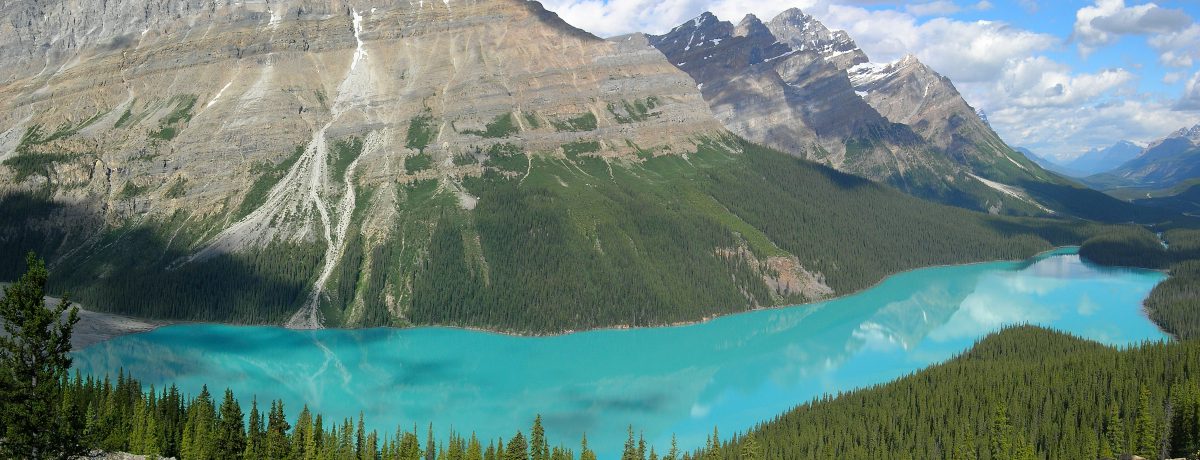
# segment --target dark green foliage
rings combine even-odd
[[[430,144],[436,134],[432,115],[427,111],[413,118],[410,122],[406,137],[406,145],[408,148],[422,151]]]
[[[125,183],[119,195],[120,199],[126,200],[134,198],[145,193],[150,188],[147,186],[139,186],[133,182],[131,181]]]
[[[507,171],[525,171],[529,166],[529,160],[518,146],[506,143],[504,144],[494,144],[490,146],[487,152],[487,159],[484,163],[485,166]]]
[[[486,125],[484,131],[470,130],[463,130],[462,133],[467,134],[472,134],[486,138],[505,138],[517,133],[519,129],[514,122],[513,113],[506,113],[497,116],[494,120]]]
[[[252,166],[252,173],[259,174],[255,181],[247,191],[234,215],[235,219],[241,219],[252,212],[264,203],[270,191],[287,173],[303,154],[305,150],[305,145],[297,145],[293,150],[290,156],[285,157],[278,165],[268,162],[257,163]]]
[[[1173,265],[1170,270],[1170,278],[1156,286],[1147,299],[1145,305],[1150,317],[1168,333],[1180,339],[1191,339],[1200,338],[1200,259],[1192,259]]]
[[[983,460],[1036,458],[1055,459],[1097,459],[1105,448],[1115,455],[1131,452],[1158,459],[1159,444],[1166,440],[1168,458],[1191,456],[1200,448],[1200,426],[1195,415],[1200,407],[1200,375],[1193,370],[1200,365],[1200,342],[1150,343],[1122,350],[1035,327],[1013,327],[986,337],[963,356],[894,382],[804,404],[752,430],[754,440],[770,458],[977,458]],[[737,459],[749,437],[740,437],[715,449],[716,458]],[[708,458],[708,452],[698,452],[694,458]],[[970,455],[950,456],[955,451]]]
[[[328,159],[330,166],[331,175],[337,180],[342,182],[346,182],[351,179],[346,176],[346,172],[350,165],[361,155],[363,147],[363,143],[361,139],[355,137],[348,139],[335,141],[332,145]]]
[[[114,124],[114,128],[120,128],[128,124],[132,117],[132,112],[133,102],[132,100],[125,110]]]
[[[1195,219],[1188,218],[1166,209],[1137,205],[1116,199],[1096,190],[1076,185],[1067,185],[1044,181],[1026,180],[1017,184],[1039,202],[1048,207],[1083,219],[1108,223],[1120,223],[1135,222],[1148,224],[1187,220],[1195,225]]]
[[[431,156],[423,152],[406,157],[404,161],[404,164],[407,174],[413,174],[417,172],[430,169],[432,167],[433,161]]]
[[[1156,196],[1152,198],[1143,198],[1141,193],[1132,202],[1139,205],[1168,209],[1177,212],[1187,214],[1194,216],[1200,216],[1200,179],[1193,179],[1177,187],[1178,190],[1171,190],[1168,195],[1162,196]]]
[[[600,143],[597,141],[593,141],[581,140],[562,145],[562,148],[566,156],[573,159],[581,154],[598,152],[600,149]]]
[[[63,408],[64,395],[60,383],[66,376],[71,363],[70,342],[73,327],[78,320],[78,309],[65,300],[54,306],[45,305],[44,298],[48,275],[44,262],[31,253],[26,256],[27,272],[14,284],[4,288],[4,296],[0,300],[0,321],[3,325],[3,333],[0,337],[0,455],[9,458],[64,458],[82,453],[77,434],[82,428],[82,418]]]
[[[728,312],[746,309],[748,301],[741,292],[749,292],[765,303],[770,297],[763,283],[742,260],[719,256],[716,248],[737,246],[735,236],[714,219],[647,188],[626,171],[614,169],[614,179],[585,182],[608,172],[602,164],[591,166],[596,177],[554,161],[535,160],[535,172],[524,182],[492,173],[467,183],[468,189],[481,200],[471,217],[444,213],[438,221],[430,245],[429,256],[415,280],[410,320],[418,324],[484,325],[504,330],[547,331],[616,324],[643,325],[679,321],[692,315],[696,308]],[[473,258],[467,257],[468,243],[478,235],[489,281]],[[545,179],[557,175],[572,184],[567,188]],[[578,203],[572,208],[563,207],[562,202]]]
[[[177,135],[182,123],[188,122],[193,118],[192,109],[194,108],[197,98],[195,95],[180,95],[171,98],[167,104],[172,109],[164,118],[160,119],[159,129],[148,132],[149,137],[153,139],[168,141],[174,139]]]
[[[452,161],[454,165],[459,166],[470,165],[478,163],[477,157],[470,153],[461,153],[453,156]]]
[[[592,131],[597,128],[597,118],[593,113],[589,112],[575,117],[559,120],[550,121],[558,132],[581,132]]]
[[[50,168],[56,163],[71,161],[79,157],[79,155],[64,153],[26,153],[12,156],[4,161],[3,165],[9,167],[14,173],[16,182],[22,182],[29,177],[35,175],[39,175],[50,178]]]
[[[55,163],[72,161],[84,155],[79,153],[57,150],[48,145],[57,140],[69,137],[96,121],[103,114],[97,114],[78,125],[62,124],[52,133],[45,133],[40,125],[34,125],[27,128],[14,151],[14,155],[5,160],[2,164],[13,171],[17,182],[21,182],[33,175],[41,175],[49,180],[51,169]]]
[[[1112,227],[1103,232],[1084,241],[1079,250],[1080,256],[1102,265],[1153,268],[1161,268],[1167,265],[1169,261],[1168,252],[1154,234],[1144,228],[1137,226],[1123,226],[1121,227]]]
[[[181,177],[174,181],[168,189],[165,195],[168,198],[178,198],[182,197],[186,194],[188,181],[184,178]]]
[[[608,111],[612,114],[615,120],[619,123],[625,124],[644,121],[659,114],[650,111],[658,106],[659,102],[657,97],[652,96],[645,99],[638,99],[631,102],[622,100],[620,106],[610,102],[607,106]]]
[[[523,113],[524,119],[528,125],[529,129],[538,129],[541,127],[541,123],[537,117],[535,113]]]
[[[86,448],[125,452],[139,455],[173,457],[183,459],[221,459],[272,460],[277,459],[436,460],[573,460],[573,451],[562,445],[551,447],[545,438],[539,415],[532,430],[543,435],[531,435],[528,442],[520,430],[507,442],[489,446],[486,453],[474,433],[467,438],[452,430],[440,444],[434,437],[432,424],[425,435],[425,449],[415,426],[408,429],[396,427],[393,436],[366,429],[366,419],[361,412],[357,420],[347,419],[326,424],[321,414],[312,414],[305,406],[292,425],[281,402],[273,400],[266,415],[259,412],[256,400],[252,400],[248,419],[244,419],[235,395],[227,389],[219,407],[206,387],[194,398],[182,398],[175,386],[157,393],[152,387],[146,392],[133,376],[119,375],[116,382],[77,375],[73,378],[51,381],[62,397],[60,404],[65,412],[90,420],[87,429],[72,433]],[[580,460],[596,460],[584,454]],[[584,439],[584,452],[590,453]]]
[[[823,273],[836,292],[847,293],[868,287],[890,274],[916,267],[991,259],[1020,259],[1051,246],[1029,224],[1070,227],[1070,223],[993,217],[946,206],[935,205],[891,190],[863,179],[772,152],[749,144],[744,144],[746,161],[708,170],[706,190],[729,210],[763,233],[782,249],[797,256],[807,268]]]
[[[79,299],[101,311],[118,307],[122,313],[149,318],[167,318],[248,323],[273,323],[282,321],[303,302],[324,256],[324,244],[275,242],[260,251],[215,255],[211,258],[182,263],[191,251],[168,247],[159,232],[143,229],[120,229],[105,235],[91,256],[61,270],[55,285],[73,290]]]
[[[226,389],[223,401],[220,407],[218,418],[216,434],[215,457],[222,459],[233,459],[241,457],[244,453],[246,448],[246,438],[243,414],[231,390]]]

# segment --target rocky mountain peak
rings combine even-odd
[[[771,31],[767,27],[758,17],[752,14],[747,14],[737,25],[734,30],[734,35],[739,37],[762,36],[767,36],[771,35]]]
[[[1189,128],[1185,127],[1178,130],[1171,134],[1168,138],[1183,138],[1188,140],[1194,144],[1200,144],[1200,124],[1198,124]]]
[[[799,8],[792,8],[781,13],[771,20],[766,26],[779,41],[798,51],[814,51],[840,68],[845,69],[868,61],[866,54],[860,50],[849,34],[844,31],[832,31],[815,18],[804,13]]]

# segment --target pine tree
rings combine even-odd
[[[188,408],[188,414],[183,435],[184,442],[180,454],[185,458],[203,460],[215,458],[216,436],[216,418],[215,407],[206,386],[202,386],[201,392]]]
[[[997,403],[994,407],[989,435],[990,442],[989,442],[991,457],[994,460],[1008,460],[1013,459],[1013,429],[1007,414],[1007,408],[1002,404]]]
[[[627,429],[627,439],[624,446],[621,458],[621,460],[641,460],[638,454],[631,424]]]
[[[425,460],[436,460],[437,451],[432,428],[432,423],[430,423],[428,427],[427,433],[425,455]]]
[[[765,457],[753,434],[747,434],[742,440],[741,445],[741,449],[739,453],[739,460],[764,460]]]
[[[0,430],[0,456],[11,458],[65,457],[84,453],[77,434],[84,426],[73,411],[62,411],[60,382],[71,366],[70,343],[73,327],[78,321],[78,310],[65,298],[57,306],[46,306],[44,298],[48,275],[44,261],[31,252],[26,257],[27,271],[17,282],[5,288],[0,304],[0,320],[5,334],[0,334]]]
[[[1110,403],[1105,425],[1105,439],[1113,457],[1114,458],[1127,451],[1123,423],[1121,419],[1119,409],[1115,401]]]
[[[249,416],[249,424],[247,430],[246,447],[243,458],[247,460],[265,460],[265,442],[263,430],[263,420],[257,408],[257,400],[253,397],[251,410]]]
[[[1135,453],[1146,458],[1158,458],[1158,436],[1154,413],[1154,407],[1151,402],[1150,390],[1147,386],[1142,386],[1139,394],[1138,413],[1135,419],[1134,433],[1135,437]]]
[[[678,448],[677,440],[676,436],[672,433],[671,446],[667,454],[663,456],[663,460],[678,460],[679,453]]]
[[[977,453],[973,431],[969,429],[964,429],[957,442],[954,449],[953,456],[954,460],[977,460]]]
[[[373,453],[369,456],[365,453],[366,442],[366,438],[364,422],[364,414],[360,411],[355,433],[355,443],[354,447],[355,457],[360,460],[368,460],[369,457],[373,457]]]
[[[422,454],[419,441],[416,433],[416,429],[415,425],[413,431],[403,433],[399,448],[400,456],[400,460],[419,460],[422,458]]]
[[[291,450],[288,435],[288,430],[292,427],[287,423],[282,401],[273,401],[268,416],[268,421],[265,436],[265,457],[271,459],[282,459],[289,458]]]
[[[582,437],[581,444],[580,460],[597,460],[596,454],[589,448],[586,433],[584,433]]]
[[[474,432],[473,431],[468,442],[466,454],[466,460],[483,460],[483,454],[481,445]]]
[[[215,453],[218,458],[227,459],[238,459],[243,458],[246,444],[243,414],[231,390],[226,389],[223,401],[220,407],[220,415]]]
[[[531,460],[549,460],[549,448],[548,443],[545,437],[545,433],[540,414],[535,418],[531,431],[530,440],[530,454]]]
[[[510,440],[506,449],[505,460],[529,460],[529,452],[527,443],[525,437],[519,430]]]
[[[312,415],[306,404],[304,405],[298,415],[294,425],[292,434],[294,451],[293,453],[296,458],[302,460],[315,460],[319,453],[315,447],[315,439],[313,431],[313,424]]]

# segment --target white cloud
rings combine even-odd
[[[925,3],[918,3],[907,5],[904,10],[916,16],[934,16],[951,15],[962,10],[955,2],[948,0],[936,0]]]
[[[1092,74],[1073,74],[1068,66],[1053,61],[1043,56],[1039,56],[1020,59],[1011,63],[1005,68],[1001,77],[996,83],[991,93],[1000,95],[1011,105],[1028,108],[1043,107],[1066,107],[1087,103],[1124,87],[1135,80],[1135,75],[1123,69],[1111,69]]]
[[[1169,72],[1164,75],[1162,81],[1164,84],[1171,85],[1177,83],[1187,76],[1182,72]]]
[[[1073,106],[1044,106],[1038,107],[1006,106],[989,112],[989,120],[1003,138],[1012,145],[1026,146],[1037,152],[1044,152],[1062,157],[1074,157],[1091,148],[1108,146],[1121,139],[1127,139],[1143,143],[1158,139],[1181,126],[1190,126],[1200,122],[1200,114],[1177,111],[1175,101],[1129,97]]]
[[[559,13],[566,21],[603,37],[638,31],[661,34],[707,10],[732,23],[751,12],[765,21],[787,8],[799,7],[833,29],[846,30],[874,62],[888,62],[912,53],[951,80],[973,106],[987,111],[991,122],[1004,139],[1014,145],[1027,146],[1042,154],[1067,156],[1091,147],[1107,146],[1120,139],[1148,142],[1184,125],[1200,122],[1200,113],[1180,110],[1200,103],[1200,97],[1190,99],[1137,94],[1138,63],[1122,63],[1125,67],[1084,74],[1042,55],[1065,45],[1064,37],[1030,31],[1001,22],[957,20],[940,16],[969,8],[982,11],[992,7],[990,0],[958,2],[958,6],[942,0],[929,0],[906,6],[893,0],[546,0],[546,7]],[[1179,11],[1146,4],[1127,6],[1122,0],[1101,0],[1078,11],[1074,37],[1081,47],[1102,46],[1125,34],[1150,35],[1149,44],[1160,52],[1160,62],[1187,66],[1200,59],[1200,25],[1180,26]],[[1027,10],[1034,13],[1039,6],[1034,0],[1017,0]],[[854,4],[886,4],[895,8],[862,8]],[[1189,74],[1179,73],[1174,82],[1184,81]],[[1190,84],[1188,94],[1195,94],[1197,85]]]
[[[1077,11],[1073,34],[1074,39],[1078,41],[1081,51],[1086,55],[1096,48],[1113,43],[1122,35],[1143,35],[1172,33],[1183,30],[1192,24],[1192,19],[1181,10],[1163,8],[1153,3],[1130,6],[1126,6],[1125,0],[1096,0],[1095,5],[1084,7]]]
[[[1160,62],[1166,66],[1177,67],[1191,67],[1196,60],[1200,60],[1200,24],[1194,24],[1187,28],[1174,32],[1151,37],[1148,43],[1160,52]]]
[[[1195,73],[1186,85],[1184,94],[1176,105],[1176,109],[1188,111],[1200,111],[1200,72]]]

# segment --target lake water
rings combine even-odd
[[[1166,275],[1153,271],[1104,268],[1082,262],[1073,249],[1061,249],[1024,262],[1002,262],[924,269],[900,274],[856,295],[820,303],[727,316],[702,324],[679,327],[596,331],[549,337],[518,337],[446,328],[297,331],[271,327],[179,325],[115,339],[76,352],[75,367],[99,375],[123,368],[147,384],[174,384],[193,395],[207,382],[217,393],[230,386],[247,407],[251,393],[261,401],[283,399],[292,421],[303,403],[330,420],[365,413],[368,424],[387,434],[402,426],[434,424],[435,432],[476,432],[483,438],[512,435],[519,427],[525,434],[535,414],[542,414],[550,441],[576,448],[583,432],[603,459],[617,457],[630,423],[662,452],[674,432],[685,449],[700,446],[716,424],[726,437],[820,395],[885,382],[955,356],[989,332],[1008,324],[1028,323],[1044,325],[1109,344],[1128,344],[1166,338],[1141,312],[1142,301]]]

